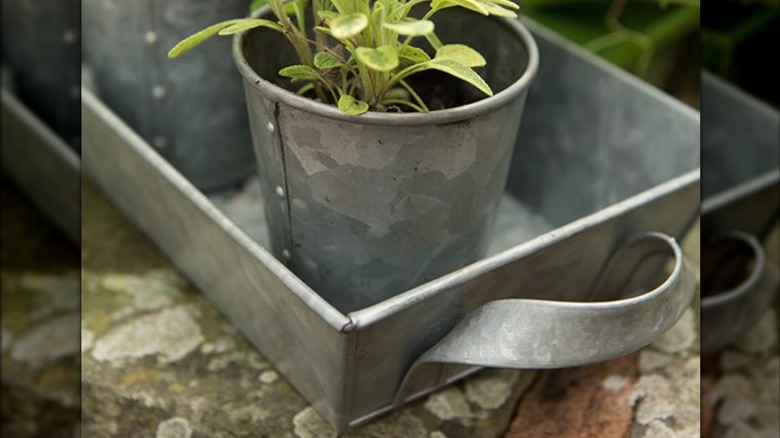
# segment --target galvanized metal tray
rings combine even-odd
[[[702,229],[702,288],[701,315],[702,333],[701,348],[704,353],[717,350],[729,344],[759,320],[777,294],[778,289],[777,268],[770,266],[764,254],[761,243],[780,217],[780,113],[712,74],[705,72],[702,76],[702,115],[706,122],[702,131],[702,152],[703,156],[701,225]],[[747,262],[754,265],[746,277],[744,268]]]
[[[674,238],[684,235],[699,213],[699,113],[650,86],[578,49],[528,20],[542,57],[538,80],[529,93],[515,155],[489,257],[378,304],[344,315],[301,281],[268,251],[257,186],[251,183],[241,191],[204,196],[89,91],[83,90],[83,155],[85,172],[240,329],[324,418],[340,430],[360,424],[486,366],[526,368],[555,368],[599,361],[641,348],[668,329],[690,302],[695,285]],[[661,279],[658,272],[669,258],[675,259],[668,274]]]
[[[3,172],[15,181],[36,206],[58,226],[74,244],[80,245],[81,228],[80,215],[81,209],[80,200],[81,180],[79,156],[75,150],[69,146],[48,126],[43,122],[8,90],[2,89],[2,154]]]

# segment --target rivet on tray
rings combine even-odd
[[[155,32],[151,31],[149,31],[145,33],[144,38],[145,42],[149,45],[154,45],[157,40],[157,36]]]
[[[284,197],[285,193],[284,194],[284,189],[280,186],[276,186],[275,191],[277,195],[278,196],[282,198]]]
[[[290,250],[285,249],[282,251],[282,255],[285,259],[289,260],[291,259],[291,255],[289,251]]]
[[[267,127],[268,131],[272,133],[275,131],[275,127],[272,122],[268,122]]]
[[[153,140],[154,145],[159,149],[164,149],[167,144],[167,139],[163,136],[155,136]]]
[[[77,38],[76,32],[72,31],[73,30],[69,30],[64,32],[63,36],[63,40],[64,44],[69,45],[74,44]]]
[[[166,92],[165,88],[164,87],[160,85],[155,85],[152,90],[152,94],[155,99],[161,99],[165,96]]]

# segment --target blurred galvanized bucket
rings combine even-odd
[[[23,0],[2,0],[2,62],[9,67],[16,96],[72,147],[78,147],[80,128],[80,103],[79,99],[81,54],[80,40],[80,0],[61,0],[54,2],[46,2]]]
[[[123,119],[156,148],[158,152],[202,190],[212,190],[242,183],[255,169],[239,76],[230,64],[229,41],[211,41],[184,58],[173,60],[167,59],[167,51],[179,40],[217,21],[246,15],[249,3],[244,0],[224,0],[217,2],[209,0],[144,0],[134,1],[112,0],[83,0],[84,57],[94,72],[99,94]]]
[[[765,256],[762,243],[780,216],[780,113],[712,74],[704,72],[702,76],[702,116],[705,122],[702,131],[702,200],[701,216],[702,238],[701,265],[702,285],[701,318],[702,333],[701,350],[706,353],[718,350],[728,345],[753,326],[770,307],[778,292],[778,275]]]
[[[244,78],[254,145],[259,167],[273,251],[292,271],[343,313],[364,308],[474,262],[485,255],[490,232],[505,184],[528,87],[534,78],[539,60],[536,46],[529,32],[517,21],[482,17],[471,13],[440,14],[436,33],[446,42],[462,42],[482,51],[489,63],[482,73],[496,93],[493,97],[451,109],[422,114],[367,113],[361,116],[346,116],[333,106],[321,104],[289,92],[277,72],[281,67],[295,63],[291,51],[268,51],[267,47],[287,47],[284,38],[272,31],[254,30],[234,39],[234,59]],[[472,93],[471,85],[464,84],[463,93]]]

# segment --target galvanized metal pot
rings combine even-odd
[[[279,69],[296,61],[284,38],[273,31],[257,29],[238,36],[234,41],[234,59],[244,79],[251,126],[274,253],[302,279],[342,312],[359,310],[472,263],[486,254],[488,238],[506,181],[526,93],[536,73],[538,62],[537,48],[529,32],[517,21],[484,17],[465,11],[449,11],[438,16],[437,32],[443,41],[466,43],[483,53],[489,64],[481,73],[497,94],[492,97],[452,109],[422,114],[396,114],[369,112],[361,116],[347,116],[334,107],[295,95],[277,74]]]
[[[200,189],[210,191],[242,183],[254,170],[249,131],[241,91],[241,79],[229,63],[229,41],[214,39],[181,59],[169,60],[166,52],[181,39],[215,22],[246,15],[249,3],[244,0],[138,0],[83,0],[84,57],[94,72],[99,95],[136,131],[156,148],[158,152]]]

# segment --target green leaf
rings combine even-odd
[[[386,17],[391,20],[399,20],[403,18],[405,14],[404,15],[405,9],[405,5],[397,0],[392,0],[389,4],[389,11]]]
[[[457,6],[463,7],[463,8],[474,11],[486,16],[490,14],[485,7],[483,3],[475,0],[433,0],[431,3],[431,9],[442,9]]]
[[[279,71],[279,75],[289,78],[294,82],[321,80],[321,75],[314,69],[307,65],[294,65],[283,68]]]
[[[460,44],[449,44],[441,47],[436,51],[435,60],[447,59],[451,59],[459,63],[469,67],[478,67],[485,66],[487,63],[483,56],[476,50],[466,45]]]
[[[317,12],[318,16],[323,19],[332,20],[340,16],[337,12],[328,10],[321,10]]]
[[[423,50],[419,48],[411,46],[405,46],[399,53],[399,57],[413,62],[414,63],[419,63],[426,62],[431,60],[430,56]]]
[[[385,8],[383,3],[382,3],[378,1],[374,3],[371,14],[371,19],[375,22],[381,22],[382,20],[381,16],[382,17],[385,12]]]
[[[353,14],[340,16],[332,20],[329,25],[331,31],[334,37],[341,39],[348,38],[357,34],[367,27],[369,21],[367,15],[360,13]]]
[[[327,52],[318,52],[314,58],[314,65],[321,70],[324,70],[332,68],[337,68],[343,66],[344,64],[331,54]]]
[[[252,12],[256,11],[264,6],[267,2],[267,0],[252,0],[251,4],[250,5],[250,12]]]
[[[386,99],[397,100],[407,100],[411,99],[409,92],[405,89],[401,87],[394,87],[389,90],[384,94],[383,99],[388,100]]]
[[[232,25],[219,31],[218,35],[223,36],[230,35],[242,32],[251,29],[259,27],[265,27],[282,32],[283,28],[277,24],[269,20],[252,18],[254,19],[246,19],[241,22]]]
[[[212,36],[216,35],[221,30],[234,24],[244,21],[246,19],[232,19],[215,24],[204,29],[186,38],[178,43],[169,51],[168,56],[170,58],[175,58],[187,52]]]
[[[394,47],[390,45],[384,45],[374,49],[366,47],[359,47],[356,49],[356,53],[358,60],[370,68],[377,71],[384,72],[394,70],[399,64],[398,53]]]
[[[415,21],[411,21],[395,23],[382,23],[383,27],[393,31],[401,35],[412,36],[421,36],[429,34],[434,31],[434,22],[427,20],[417,20]]]
[[[484,4],[488,4],[492,3],[495,4],[511,9],[515,10],[519,10],[520,6],[516,3],[510,0],[482,0],[480,1]]]
[[[489,96],[494,95],[488,84],[473,70],[471,68],[451,59],[443,59],[437,60],[435,59],[425,64],[421,64],[427,69],[435,69],[449,74],[471,84],[481,91]]]
[[[504,17],[517,18],[517,14],[513,11],[509,9],[505,8],[494,3],[483,3],[483,5],[488,11],[491,15]]]
[[[338,102],[338,108],[343,112],[350,115],[360,115],[368,111],[369,107],[368,103],[358,100],[347,94],[343,94],[340,98]]]

